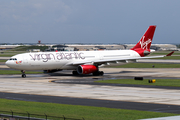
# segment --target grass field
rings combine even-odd
[[[48,49],[48,46],[37,46],[33,45],[35,46],[20,46],[13,49],[10,51],[28,51],[30,49],[40,49],[41,51],[45,51],[43,50]]]
[[[26,51],[2,51],[4,52],[0,52],[0,57],[11,57],[17,54],[26,53]]]
[[[171,52],[173,51],[156,51],[150,54],[153,55],[166,55]],[[175,55],[180,55],[180,51],[176,51],[172,54]]]
[[[1,62],[5,63],[7,60],[0,60],[0,62]]]
[[[40,114],[44,115],[44,113],[51,116],[57,116],[62,117],[63,115],[66,117],[74,118],[78,118],[81,119],[82,117],[86,120],[134,120],[146,118],[162,117],[167,116],[173,116],[178,114],[165,113],[155,112],[142,111],[134,110],[117,109],[100,107],[83,106],[79,105],[70,105],[62,104],[48,103],[34,102],[24,101],[10,100],[4,99],[0,99],[0,110],[6,111],[10,111],[11,110],[15,112],[19,112],[26,113],[26,111],[27,111],[32,114],[32,113],[36,114]]]
[[[0,70],[0,74],[3,75],[11,75],[18,74],[22,74],[20,70],[19,71],[17,70]],[[44,72],[31,71],[26,71],[26,74],[42,74]]]
[[[157,63],[130,63],[126,64],[117,66],[107,66],[105,67],[119,68],[153,68],[154,65],[154,68],[180,68],[180,64],[171,64]]]
[[[172,60],[172,59],[176,60],[180,60],[180,56],[176,56],[172,55],[173,56],[169,56],[158,58],[151,58],[154,59],[164,59],[162,60],[167,59],[168,61],[168,59]]]
[[[163,86],[176,87],[180,87],[180,79],[156,79],[156,82],[155,83],[151,83],[147,82],[150,80],[146,79],[142,80],[126,79],[115,79],[111,80],[107,80],[95,81],[99,83],[103,83],[118,84],[126,84],[141,85],[148,85],[159,86]]]

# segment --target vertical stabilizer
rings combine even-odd
[[[152,41],[153,37],[156,27],[155,25],[153,25],[149,26],[149,27],[138,43],[132,48],[130,49],[133,50],[141,49],[146,50],[150,50],[150,48]]]

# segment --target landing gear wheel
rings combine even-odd
[[[103,71],[99,71],[99,75],[102,76],[104,75],[104,72]]]
[[[22,78],[26,78],[26,75],[24,70],[21,70],[22,76]]]
[[[98,76],[99,75],[98,72],[94,72],[93,75],[94,76]]]
[[[26,78],[26,74],[22,74],[22,78]]]
[[[96,71],[98,72],[94,72],[93,75],[94,76],[103,76],[104,72],[102,71]]]
[[[72,71],[72,74],[75,75],[79,75],[77,71]]]

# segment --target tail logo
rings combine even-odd
[[[150,39],[148,39],[145,43],[144,40],[145,36],[143,36],[142,38],[142,42],[141,40],[140,43],[138,44],[140,44],[142,49],[148,49],[148,45],[153,41]]]

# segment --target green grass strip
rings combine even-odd
[[[150,58],[153,59],[161,59],[166,60],[164,59],[169,60],[167,59],[172,60],[179,60],[180,58],[180,56],[166,56],[168,57],[155,58]]]
[[[17,51],[12,52],[14,51],[3,51],[5,52],[0,52],[0,57],[11,57],[18,54],[25,53],[27,51],[19,51],[21,52]]]
[[[106,67],[117,68],[152,68],[154,65],[154,68],[180,68],[180,64],[171,64],[157,63],[130,63],[126,64],[117,66],[108,66]]]
[[[112,108],[96,107],[87,106],[75,105],[58,104],[52,103],[33,102],[25,101],[9,100],[5,99],[0,99],[0,110],[6,111],[10,111],[11,110],[15,112],[19,112],[26,113],[26,111],[27,111],[32,114],[34,113],[36,114],[40,114],[44,115],[44,113],[51,116],[57,116],[62,117],[63,114],[65,117],[76,118],[80,118],[81,120],[82,116],[85,120],[132,120],[148,118],[162,117],[169,116],[173,116],[178,114],[166,113],[155,112],[143,111],[134,110],[116,109]]]
[[[148,85],[159,86],[163,86],[176,87],[180,87],[180,79],[156,79],[156,82],[155,83],[151,83],[147,82],[150,80],[148,79],[141,80],[127,79],[115,79],[111,80],[108,80],[94,81],[100,83],[104,83],[119,84],[126,84],[141,85]]]
[[[1,62],[5,63],[7,60],[0,60],[0,62]]]
[[[0,74],[3,75],[9,75],[7,74],[11,75],[18,74],[22,74],[20,70],[19,71],[15,70],[0,70]],[[42,74],[44,72],[31,71],[27,71],[24,73],[29,74]]]
[[[38,46],[32,45],[34,46],[21,46],[11,49],[11,51],[26,51],[30,49],[40,49],[41,51],[45,51],[43,50],[48,49],[48,46]]]
[[[150,54],[153,55],[166,55],[170,53],[171,52],[173,51],[157,51]],[[180,51],[176,51],[172,54],[175,55],[180,55]]]
[[[8,55],[0,54],[0,57],[12,57],[14,55]]]

